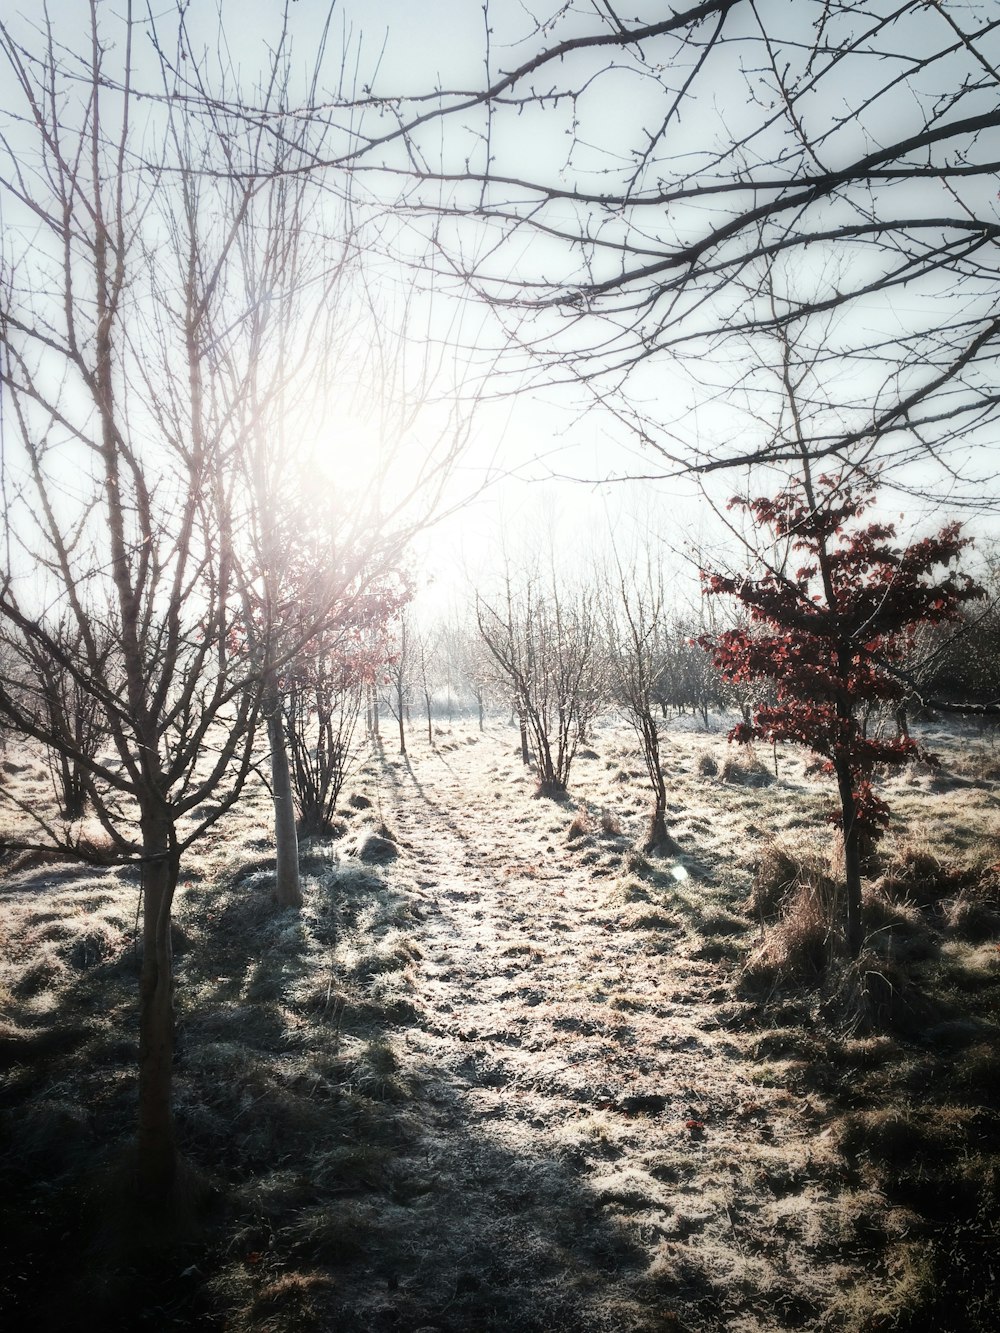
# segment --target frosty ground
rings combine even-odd
[[[11,859],[3,886],[5,1234],[14,1235],[0,1297],[7,1327],[56,1328],[80,1299],[99,1312],[106,1328],[179,1327],[257,1330],[538,1331],[992,1328],[1000,1131],[997,1109],[999,762],[988,733],[937,726],[926,737],[945,762],[885,782],[894,814],[881,879],[868,890],[867,975],[883,979],[882,1005],[849,1004],[830,978],[773,963],[792,893],[837,870],[829,781],[793,751],[736,756],[722,719],[708,726],[672,723],[666,753],[680,856],[648,858],[639,853],[649,803],[639,753],[626,730],[608,721],[578,754],[566,803],[537,798],[512,727],[440,724],[432,742],[411,735],[407,757],[375,746],[347,789],[342,837],[303,848],[307,906],[299,916],[270,906],[266,792],[256,791],[189,864],[178,910],[178,1119],[183,1149],[207,1191],[199,1232],[172,1246],[144,1247],[115,1227],[107,1202],[134,1114],[134,874]],[[43,800],[46,770],[31,758],[8,759],[6,780]]]

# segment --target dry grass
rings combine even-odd
[[[750,753],[727,757],[722,766],[720,776],[723,782],[735,785],[749,787],[764,787],[769,786],[776,781],[775,773],[753,754]]]
[[[894,816],[878,876],[865,887],[866,950],[855,965],[837,962],[837,847],[824,817],[833,793],[789,750],[763,786],[718,734],[671,725],[671,823],[683,852],[649,859],[639,852],[650,801],[633,742],[610,726],[594,729],[592,758],[574,770],[573,808],[534,801],[511,731],[453,724],[434,750],[414,735],[409,766],[374,753],[339,811],[343,836],[303,848],[307,905],[301,914],[275,914],[269,898],[273,859],[263,794],[246,801],[187,862],[177,908],[177,1123],[191,1169],[193,1230],[148,1244],[115,1214],[116,1183],[131,1135],[135,1089],[136,879],[123,872],[43,859],[6,865],[0,933],[0,1145],[6,1185],[0,1220],[8,1243],[0,1293],[5,1328],[62,1329],[83,1309],[106,1329],[222,1327],[232,1333],[412,1333],[417,1330],[547,1333],[818,1329],[992,1330],[1000,1173],[999,823],[991,786],[933,788],[933,774],[899,775],[885,785]],[[949,773],[989,781],[990,747],[944,731],[931,738]],[[44,773],[29,755],[5,776],[44,801]]]
[[[566,840],[570,842],[588,835],[592,832],[592,821],[586,806],[580,806],[577,811],[566,832]]]

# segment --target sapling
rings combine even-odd
[[[811,476],[809,466],[774,497],[736,497],[729,506],[750,514],[760,535],[770,530],[773,550],[784,554],[782,559],[761,555],[763,572],[755,577],[702,572],[706,593],[734,596],[750,614],[746,625],[700,639],[725,677],[736,684],[765,679],[774,682],[774,701],[760,704],[729,736],[738,743],[794,741],[811,749],[837,781],[840,807],[834,818],[843,832],[846,883],[845,934],[848,953],[857,958],[862,944],[861,877],[872,870],[875,848],[888,823],[888,806],[872,787],[877,766],[900,767],[919,758],[932,760],[909,734],[870,734],[866,721],[872,705],[893,706],[910,695],[913,686],[905,670],[907,652],[920,627],[958,620],[965,603],[985,595],[980,585],[950,568],[970,542],[956,522],[906,547],[897,546],[894,524],[859,521],[875,502],[874,481],[863,474]]]

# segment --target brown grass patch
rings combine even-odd
[[[882,891],[889,897],[907,900],[920,906],[932,905],[960,890],[968,883],[968,872],[963,868],[950,863],[923,844],[904,843],[894,853],[887,865],[882,880]]]
[[[720,775],[723,782],[733,785],[755,788],[768,787],[776,781],[774,772],[753,755],[747,756],[730,756],[724,761]]]

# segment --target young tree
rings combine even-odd
[[[298,815],[297,832],[303,838],[329,837],[333,831],[336,806],[345,781],[356,759],[355,732],[361,709],[365,677],[357,664],[339,653],[322,656],[306,670],[296,671],[294,681],[287,686],[283,706],[292,782]]]
[[[476,706],[479,732],[484,731],[486,709],[494,674],[493,661],[476,626],[462,624],[454,632],[455,652],[460,677]]]
[[[302,900],[297,834],[325,825],[343,778],[343,747],[353,736],[353,693],[372,689],[393,660],[388,629],[412,594],[410,583],[398,570],[411,529],[406,523],[383,531],[360,499],[349,507],[349,517],[342,518],[343,505],[335,495],[292,503],[287,482],[281,497],[286,503],[285,520],[279,527],[272,510],[267,519],[268,557],[255,550],[253,588],[247,599],[246,633],[260,661],[262,709],[266,722],[277,864],[272,897],[279,909],[301,907]]]
[[[91,799],[90,777],[93,764],[108,739],[107,728],[99,701],[29,636],[21,639],[22,671],[28,673],[21,683],[25,690],[36,691],[38,714],[47,732],[59,742],[47,747],[47,758],[55,792],[64,820],[70,824],[82,818]],[[53,636],[65,658],[76,659],[86,655],[80,631],[70,616],[63,616],[53,627]],[[95,637],[95,663],[104,662],[106,671],[111,663],[110,643],[100,644],[104,633],[96,617],[91,616],[91,623]]]
[[[294,251],[304,235],[324,240],[324,218],[289,181],[305,178],[318,146],[287,113],[289,62],[285,35],[269,47],[255,122],[226,107],[224,41],[205,54],[187,30],[188,5],[134,20],[128,4],[122,17],[94,1],[78,9],[82,30],[57,27],[46,11],[36,27],[0,19],[5,124],[0,149],[5,228],[0,274],[0,376],[5,394],[3,476],[9,535],[0,572],[0,715],[78,771],[108,844],[97,851],[72,824],[22,806],[15,842],[140,866],[142,907],[137,1175],[140,1196],[161,1210],[177,1197],[178,1157],[172,1110],[173,992],[171,913],[183,855],[235,802],[253,766],[255,737],[264,711],[274,718],[273,677],[319,629],[363,591],[358,579],[395,566],[402,539],[402,503],[378,495],[376,512],[359,505],[345,560],[326,559],[309,587],[315,618],[289,628],[276,579],[277,550],[262,519],[285,492],[255,482],[262,469],[258,432],[302,425],[301,401],[331,378],[320,316],[295,323],[304,307],[322,309],[345,249],[319,245],[305,268]],[[107,743],[96,749],[52,710],[36,675],[40,660],[61,689],[80,693]],[[428,509],[438,466],[428,457],[418,463]],[[213,98],[208,66],[218,59],[219,98]],[[252,634],[253,607],[265,610]]]
[[[354,738],[366,686],[376,681],[390,655],[390,622],[411,596],[411,588],[405,580],[385,580],[345,607],[340,625],[334,622],[317,635],[282,673],[283,714],[298,821],[298,832],[305,837],[329,836],[341,789],[356,757]]]
[[[652,553],[647,551],[645,565],[637,579],[633,567],[627,573],[618,559],[614,578],[601,580],[607,591],[602,604],[612,698],[639,739],[653,794],[653,805],[644,850],[674,853],[679,850],[667,827],[667,784],[662,761],[662,749],[657,700],[668,665],[667,644],[669,610],[667,606],[662,566],[654,565]]]
[[[413,631],[409,615],[404,611],[399,618],[390,653],[385,664],[386,699],[390,712],[397,722],[399,739],[399,754],[406,756],[406,743],[405,722],[408,716],[410,692],[413,669]]]
[[[377,682],[366,682],[365,689],[366,729],[369,740],[378,747],[382,746],[379,725],[380,703],[380,696]]]
[[[532,575],[517,590],[508,569],[502,602],[492,604],[477,596],[477,618],[482,639],[513,696],[522,727],[522,757],[526,756],[527,732],[535,743],[541,795],[564,796],[582,728],[592,715],[599,694],[596,676],[598,637],[593,595],[583,590],[570,595],[558,587],[554,575],[546,588]]]
[[[812,476],[807,460],[802,474],[772,498],[735,498],[732,504],[752,516],[758,530],[768,530],[783,553],[790,551],[796,567],[762,557],[763,571],[752,578],[705,572],[706,592],[734,596],[749,613],[750,624],[703,640],[720,671],[733,682],[767,679],[775,685],[775,702],[757,707],[752,720],[735,728],[730,738],[742,743],[794,741],[814,751],[837,780],[845,863],[845,938],[849,956],[857,958],[864,938],[861,911],[862,878],[888,818],[888,807],[872,788],[873,772],[879,765],[901,766],[922,754],[912,738],[868,733],[864,711],[874,703],[890,703],[906,696],[910,687],[901,666],[917,629],[958,619],[965,604],[981,596],[983,590],[965,575],[935,572],[952,564],[968,544],[956,523],[906,547],[895,546],[893,524],[859,521],[875,501],[874,483],[864,476]]]
[[[416,677],[419,683],[425,710],[428,744],[433,747],[432,702],[434,687],[434,665],[440,654],[443,636],[441,626],[421,628],[413,633],[413,652]]]
[[[2,266],[1,375],[10,407],[4,461],[10,542],[0,590],[0,622],[12,671],[0,685],[0,707],[15,727],[84,772],[86,791],[110,844],[100,855],[141,866],[143,920],[139,1015],[138,1185],[143,1198],[163,1206],[174,1196],[178,1162],[171,1105],[173,986],[170,922],[182,855],[236,798],[247,775],[260,703],[254,664],[233,643],[231,632],[242,605],[235,550],[241,523],[232,466],[234,439],[212,389],[214,312],[226,293],[222,275],[242,216],[239,183],[203,173],[207,141],[169,105],[158,120],[160,158],[144,165],[138,142],[153,130],[132,90],[132,25],[126,22],[116,58],[92,3],[83,56],[70,59],[65,35],[47,24],[39,51],[29,52],[6,23],[0,24],[8,96],[19,98],[20,125],[2,147],[7,226]],[[68,728],[30,681],[31,665],[40,661],[71,690],[85,696],[109,745],[96,752]],[[26,839],[81,855],[91,854],[70,824],[60,827],[41,812],[24,811],[36,824]],[[107,88],[115,57],[123,92]]]

